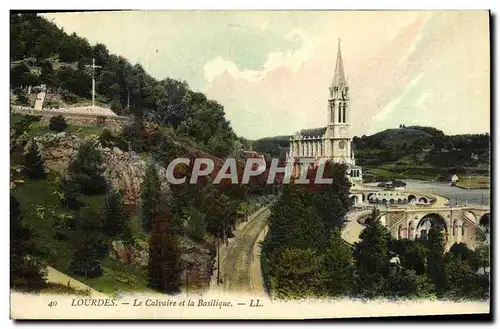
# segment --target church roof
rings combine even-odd
[[[323,128],[302,129],[299,133],[303,136],[311,137],[316,136],[320,136],[324,135],[325,131],[326,131],[326,127],[321,127]]]
[[[331,87],[343,87],[347,86],[344,70],[342,57],[340,44],[340,40],[339,38],[338,45],[337,57],[334,76]]]

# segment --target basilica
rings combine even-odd
[[[361,167],[355,164],[354,153],[351,147],[351,140],[349,132],[350,105],[349,88],[345,76],[340,45],[339,40],[335,71],[333,79],[329,88],[329,96],[327,110],[327,123],[326,127],[310,129],[303,129],[293,134],[290,140],[289,152],[288,156],[292,158],[312,158],[315,162],[320,159],[330,160],[336,163],[343,163],[347,165],[347,174],[350,179],[356,181],[362,181],[362,172]],[[296,164],[292,171],[297,176],[301,169],[299,164]]]

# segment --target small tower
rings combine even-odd
[[[349,88],[345,76],[341,50],[339,39],[334,76],[329,88],[328,111],[328,118],[326,148],[327,152],[329,151],[329,155],[333,158],[334,162],[351,163],[351,149],[349,133],[348,115],[349,107]]]

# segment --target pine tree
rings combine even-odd
[[[144,232],[151,232],[152,226],[152,221],[155,214],[157,208],[160,202],[161,190],[161,184],[155,164],[152,162],[150,162],[147,169],[143,182],[141,184],[140,204],[141,210],[141,222]]]
[[[329,296],[338,296],[350,294],[353,284],[354,272],[354,262],[351,249],[341,237],[340,229],[336,228],[331,234],[325,254],[325,262],[324,269],[328,274],[328,280],[327,287]]]
[[[129,226],[129,218],[123,206],[122,199],[122,195],[118,191],[114,190],[106,196],[105,204],[103,210],[103,225],[104,231],[108,238],[122,238]]]
[[[196,209],[191,209],[188,213],[189,218],[188,223],[188,227],[189,235],[194,239],[198,241],[202,241],[206,233],[206,216],[202,213]]]
[[[32,139],[28,146],[27,152],[25,154],[25,160],[26,172],[29,178],[36,179],[41,179],[46,177],[44,163],[42,157],[40,153],[37,145],[34,139]]]
[[[150,287],[156,290],[170,294],[175,294],[180,291],[181,277],[181,268],[179,242],[178,237],[171,233],[171,226],[172,215],[164,206],[154,215],[152,226],[152,231],[150,237],[149,248],[150,252],[148,266],[148,279]]]
[[[96,213],[91,210],[86,210],[83,214],[74,216],[75,238],[74,236],[75,246],[75,252],[69,269],[76,274],[91,278],[100,276],[102,274],[101,263],[101,258],[106,250],[102,230],[102,219],[99,213]]]
[[[346,169],[345,165],[338,164],[334,164],[329,161],[325,163],[325,166],[323,178],[332,178],[333,182],[326,187],[317,192],[312,192],[314,195],[313,201],[316,209],[320,217],[324,223],[328,230],[332,230],[336,227],[342,227],[344,224],[344,218],[349,209],[352,205],[352,201],[349,197],[350,184],[345,174]]]
[[[443,293],[447,283],[444,265],[444,241],[442,231],[442,225],[435,222],[432,222],[430,230],[424,243],[427,249],[427,274],[429,278],[434,285],[437,293],[439,294]]]
[[[94,146],[91,141],[85,141],[79,148],[75,159],[69,165],[68,170],[71,180],[78,184],[82,194],[87,195],[98,195],[106,192],[108,188],[108,184],[104,176],[104,171],[102,155]]]
[[[360,293],[368,297],[374,297],[384,295],[386,287],[389,270],[389,266],[390,256],[388,246],[390,239],[390,234],[384,226],[378,221],[374,221],[371,225],[365,228],[360,235],[361,241],[356,243],[354,253],[358,281],[357,285]]]
[[[10,287],[18,289],[37,290],[45,285],[46,269],[36,258],[36,248],[33,239],[33,235],[30,229],[23,226],[20,205],[15,196],[11,195],[10,198]]]

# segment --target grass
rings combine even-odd
[[[490,187],[490,177],[488,176],[462,176],[464,177],[460,177],[459,181],[456,182],[455,186],[466,189],[489,189]]]
[[[58,240],[55,236],[55,231],[53,227],[56,217],[52,214],[52,210],[57,215],[70,212],[60,206],[57,196],[52,194],[56,187],[54,175],[50,175],[46,180],[35,180],[25,179],[25,183],[16,188],[15,194],[21,205],[22,215],[22,220],[35,234],[34,241],[42,259],[48,264],[62,272],[103,293],[112,295],[120,292],[141,291],[151,292],[147,285],[147,276],[145,270],[121,263],[106,256],[102,258],[101,263],[104,275],[92,279],[76,275],[68,271],[75,249],[70,240]],[[104,196],[83,196],[78,199],[84,203],[84,208],[98,211],[103,208]],[[44,208],[40,212],[40,206]],[[43,213],[43,217],[39,214]]]

